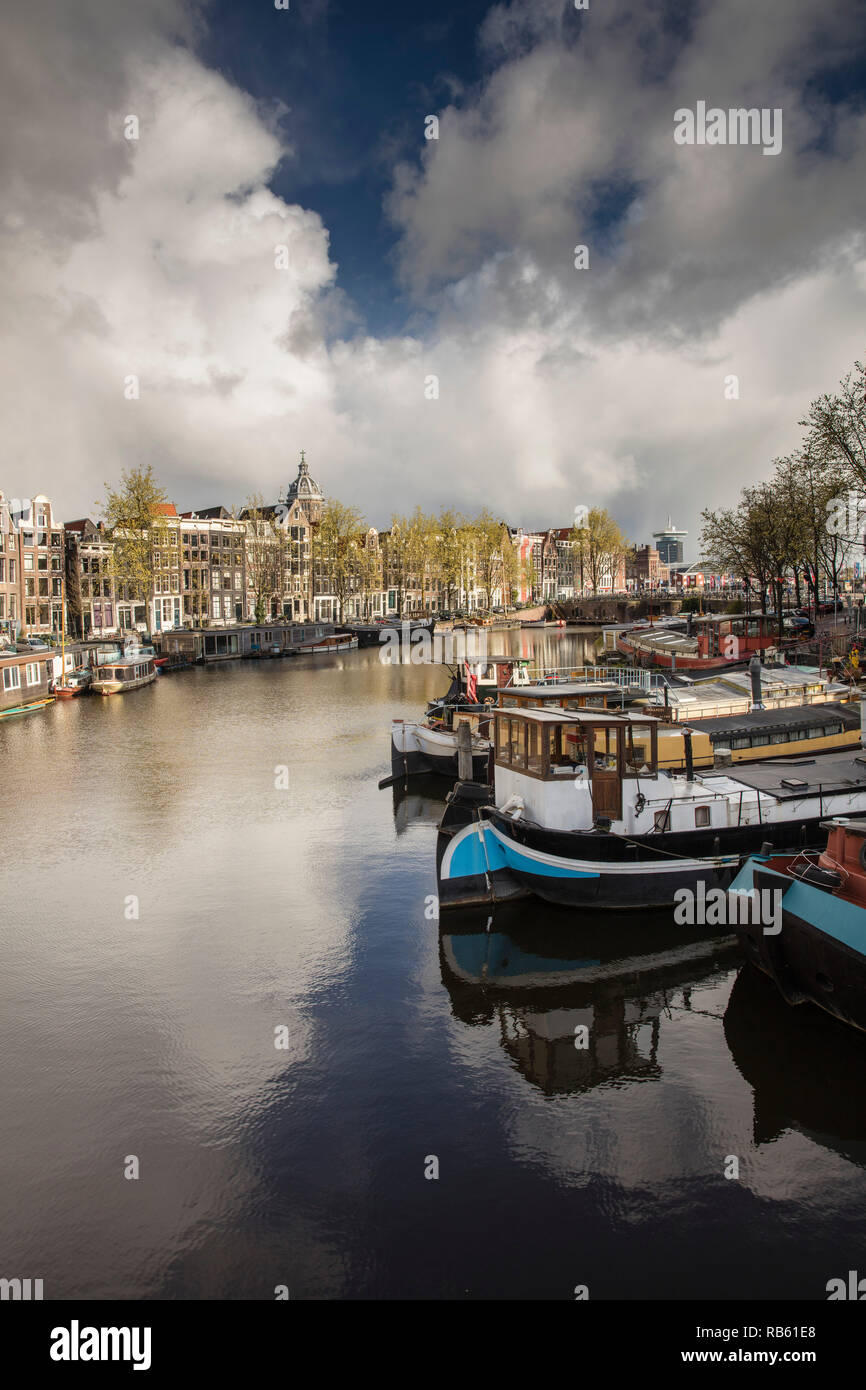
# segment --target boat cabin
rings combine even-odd
[[[461,663],[455,674],[461,683],[461,688],[470,695],[473,691],[479,700],[498,696],[500,688],[526,687],[529,683],[529,659],[506,656],[495,656],[477,660],[468,659]]]
[[[658,768],[658,721],[648,717],[644,720],[595,712],[513,708],[494,710],[494,767],[497,805],[506,796],[525,793],[527,778],[555,785],[541,799],[549,804],[543,824],[554,824],[561,806],[575,803],[575,780],[584,783],[591,799],[592,821],[621,819],[623,811],[623,784],[626,779],[656,779]]]
[[[497,706],[505,708],[559,708],[565,710],[596,708],[603,710],[623,707],[624,687],[613,682],[569,682],[554,684],[523,684],[516,686],[507,685],[496,690]]]
[[[709,660],[722,658],[740,662],[777,644],[778,640],[774,616],[770,614],[730,615],[722,614],[693,619],[693,631],[696,638],[699,658]]]

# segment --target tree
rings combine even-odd
[[[866,364],[855,362],[854,370],[843,379],[836,393],[822,395],[812,402],[807,416],[799,422],[806,430],[805,448],[811,460],[820,467],[841,469],[850,487],[860,494],[866,494]]]
[[[613,586],[618,569],[628,550],[628,544],[618,525],[605,509],[593,508],[588,512],[584,526],[572,528],[571,538],[575,548],[575,573],[580,573],[581,591],[588,577],[593,594],[598,593],[603,576],[609,575]]]
[[[313,558],[314,574],[322,592],[333,593],[337,603],[337,620],[342,622],[347,598],[354,591],[360,576],[361,533],[364,529],[364,519],[357,508],[345,505],[333,499],[328,499],[323,504],[319,520],[314,530]]]
[[[246,563],[248,588],[252,590],[254,605],[254,621],[258,626],[265,622],[275,597],[279,600],[283,592],[284,565],[283,560],[284,536],[278,524],[274,507],[265,504],[260,494],[253,494],[247,501],[242,512],[242,518],[246,525]]]
[[[137,599],[148,610],[155,591],[155,551],[163,542],[166,529],[163,512],[167,504],[167,495],[154,478],[152,467],[125,470],[121,475],[120,486],[116,491],[105,483],[106,496],[101,508],[105,526],[112,539],[111,571],[116,583],[134,603]]]
[[[478,583],[485,597],[485,604],[488,609],[492,606],[495,591],[504,589],[503,547],[505,543],[511,544],[506,525],[485,508],[471,523],[471,536],[475,567]]]

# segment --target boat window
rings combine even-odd
[[[542,770],[542,736],[543,730],[538,724],[530,723],[526,727],[527,740],[526,745],[526,759],[525,766],[530,771],[540,774]]]
[[[609,725],[595,730],[594,765],[597,770],[616,770],[617,764],[617,730]]]
[[[626,735],[625,748],[626,769],[631,772],[640,771],[645,767],[649,766],[651,756],[650,747],[650,737],[648,731],[641,731],[642,738],[633,737],[629,731]]]
[[[582,729],[568,729],[564,734],[564,744],[567,760],[577,764],[585,766],[588,759],[586,738]]]
[[[654,813],[654,829],[657,831],[664,831],[670,828],[670,807],[666,807],[665,809]]]
[[[695,808],[695,827],[706,827],[710,825],[710,808],[707,806],[699,806]]]

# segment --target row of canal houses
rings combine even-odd
[[[146,603],[126,590],[112,572],[112,539],[103,526],[86,517],[60,523],[49,498],[41,495],[20,502],[0,492],[0,636],[60,632],[64,596],[68,634],[86,638],[136,631],[156,633],[186,627],[224,628],[254,621],[261,584],[256,572],[261,548],[257,532],[270,514],[280,513],[282,544],[265,613],[273,621],[300,623],[352,622],[405,615],[433,615],[449,605],[468,612],[487,605],[487,597],[469,566],[457,591],[447,594],[441,580],[398,574],[389,549],[390,533],[369,527],[362,540],[378,579],[372,584],[351,586],[340,605],[325,567],[312,558],[312,529],[320,517],[324,496],[302,454],[297,476],[276,505],[256,514],[233,514],[222,505],[180,514],[172,503],[162,507],[154,550],[154,592]],[[573,597],[575,589],[569,530],[534,533],[503,527],[503,545],[514,545],[519,559],[519,602],[533,602]],[[623,575],[610,576],[610,588],[624,588]],[[493,590],[493,605],[505,602],[502,591]]]

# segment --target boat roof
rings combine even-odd
[[[858,788],[866,789],[866,755],[849,752],[842,754],[820,754],[811,758],[792,758],[776,760],[772,762],[737,766],[734,780],[739,784],[771,795],[778,800],[790,800],[806,796]],[[701,781],[710,786],[713,777],[702,777]]]
[[[843,728],[860,727],[860,715],[859,704],[841,704],[833,701],[819,704],[757,711],[714,718],[701,718],[698,728],[699,732],[715,733],[746,734],[757,728],[782,731],[824,724],[828,720],[841,723]],[[675,727],[683,728],[688,726],[681,723]]]
[[[617,693],[623,688],[616,682],[575,682],[562,684],[544,683],[531,683],[526,685],[497,687],[497,694],[513,695],[518,694],[522,697],[537,697],[550,699],[574,697],[581,695]]]
[[[510,708],[494,708],[493,714],[541,723],[559,723],[625,726],[635,722],[639,722],[648,726],[656,726],[658,722],[653,716],[646,716],[640,720],[630,717],[628,713],[612,712],[593,709],[566,710],[541,708]]]

